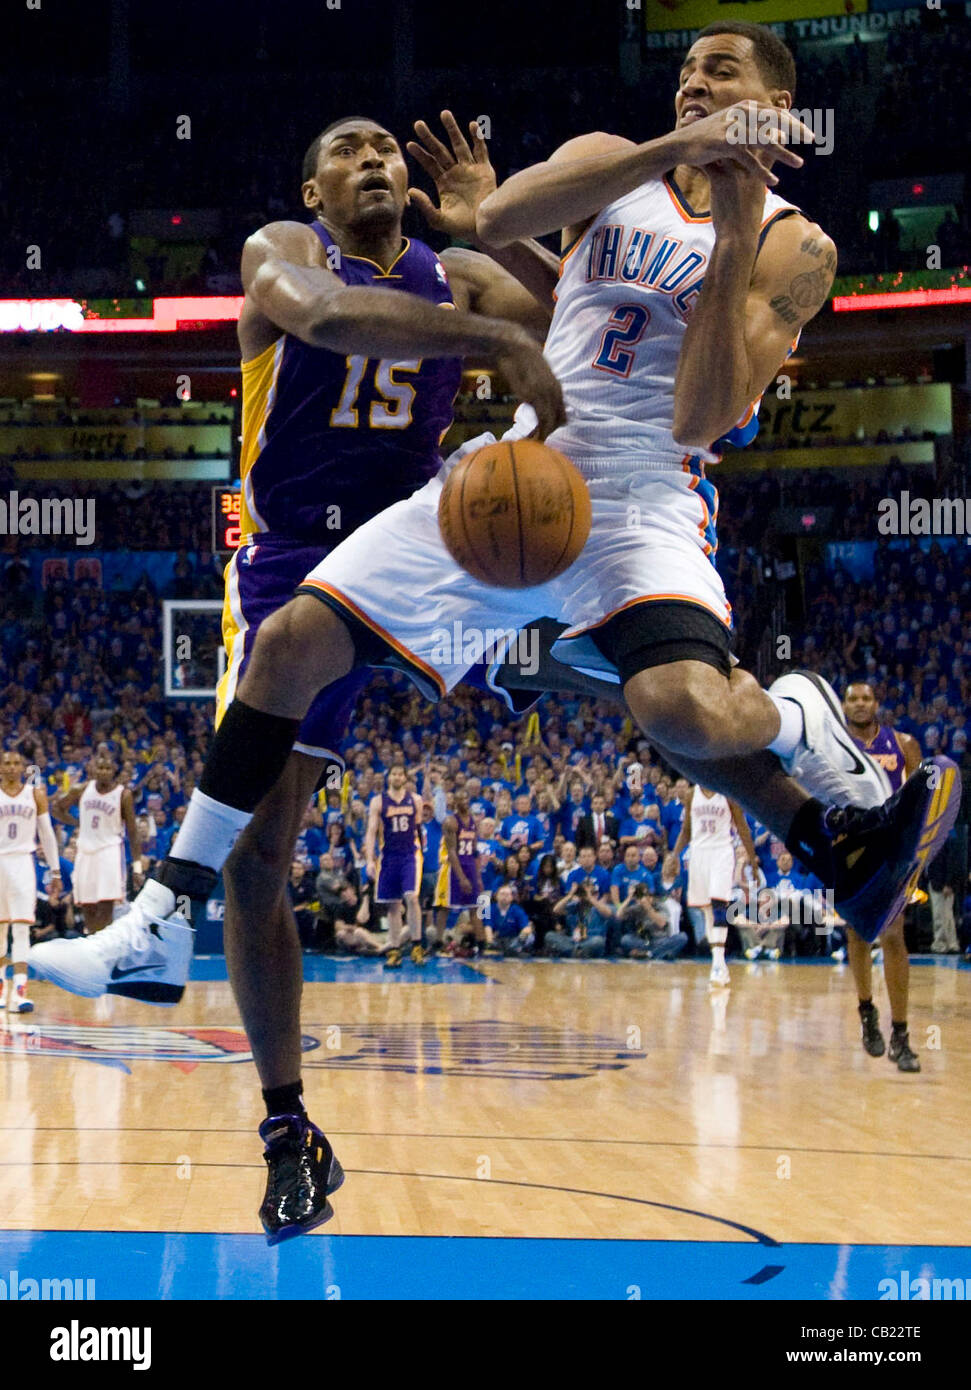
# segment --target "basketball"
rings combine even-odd
[[[588,489],[579,471],[565,456],[538,441],[526,439],[489,444],[462,459],[447,477],[439,505],[439,526],[448,551],[461,567],[483,583],[501,588],[520,589],[542,584],[562,574],[578,557],[590,533],[591,505]]]

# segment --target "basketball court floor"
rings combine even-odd
[[[432,963],[390,974],[377,962],[307,958],[304,1016],[307,1101],[348,1173],[331,1222],[312,1235],[268,1249],[256,1219],[265,1173],[256,1127],[263,1115],[258,1083],[225,976],[223,959],[197,959],[185,1000],[166,1011],[121,999],[81,1000],[34,981],[35,1013],[0,1021],[0,1276],[5,1282],[73,1278],[94,1298],[317,1299],[875,1299],[905,1278],[971,1279],[971,968],[954,960],[914,961],[910,1028],[924,1071],[912,1077],[862,1051],[849,969],[827,964],[733,964],[731,992],[709,993],[706,963],[566,962]],[[889,1033],[882,972],[876,969],[874,995]]]

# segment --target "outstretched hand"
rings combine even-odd
[[[438,206],[419,188],[408,189],[412,204],[417,207],[431,228],[457,239],[474,241],[476,212],[481,202],[496,189],[497,179],[490,161],[486,143],[476,122],[469,123],[471,147],[450,110],[441,113],[442,125],[451,145],[451,150],[435,136],[425,121],[416,121],[414,127],[419,140],[407,142],[406,149],[433,180],[438,197]]]

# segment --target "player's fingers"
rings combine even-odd
[[[447,167],[455,162],[454,157],[441,140],[434,135],[427,123],[419,120],[414,123],[414,128],[420,139],[428,150],[443,166]]]
[[[779,132],[773,131],[767,136],[766,147],[770,149],[773,160],[778,160],[792,167],[802,167],[805,161],[799,154],[785,143],[785,137]]]
[[[419,144],[410,140],[405,146],[408,152],[435,181],[445,170],[438,160]]]
[[[790,143],[816,144],[816,137],[814,131],[810,127],[787,111],[779,113],[782,118],[780,124]]]
[[[469,127],[475,161],[479,163],[490,163],[490,158],[487,143],[482,134],[480,124],[476,121],[471,121]]]
[[[766,160],[759,157],[758,153],[751,151],[744,151],[747,157],[744,161],[736,157],[734,162],[747,172],[757,174],[767,186],[772,187],[776,186],[779,180],[772,170],[771,165],[772,159]]]
[[[437,230],[441,226],[442,216],[440,211],[428,196],[421,189],[409,188],[408,193],[412,206],[418,210],[430,227]]]
[[[444,109],[441,113],[442,124],[451,144],[454,155],[457,161],[461,163],[472,163],[472,152],[452,112]]]

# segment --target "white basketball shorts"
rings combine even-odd
[[[312,594],[364,624],[392,650],[391,663],[405,670],[426,696],[437,700],[459,683],[472,665],[507,654],[528,670],[528,652],[509,653],[516,631],[543,616],[568,624],[552,654],[566,665],[618,677],[617,669],[591,639],[591,634],[621,611],[646,602],[678,600],[701,607],[728,631],[732,612],[713,562],[717,495],[696,464],[583,459],[578,463],[590,489],[592,508],[591,534],[580,556],[561,576],[543,585],[517,591],[485,585],[462,570],[447,552],[439,529],[437,509],[445,477],[460,457],[493,440],[491,433],[468,442],[448,458],[439,474],[411,497],[388,508],[355,531],[311,571],[297,591]]]
[[[78,850],[73,875],[73,895],[76,903],[91,905],[102,902],[123,900],[125,896],[124,856],[122,845],[110,845],[91,851]]]
[[[688,862],[688,889],[687,906],[692,907],[704,907],[715,901],[729,901],[732,895],[735,866],[734,848],[730,845],[726,848],[707,851],[692,849]]]
[[[0,923],[34,923],[36,912],[36,878],[34,857],[32,853],[0,855]]]

